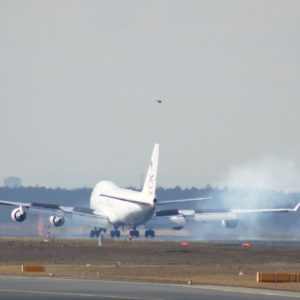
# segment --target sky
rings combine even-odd
[[[112,180],[121,186],[140,186],[146,171],[154,143],[160,143],[160,158],[158,184],[163,187],[201,187],[210,184],[227,184],[227,177],[232,181],[232,171],[239,178],[243,167],[267,162],[275,161],[275,168],[268,164],[268,173],[281,175],[279,181],[285,172],[293,171],[297,179],[300,162],[299,121],[300,101],[300,2],[296,0],[202,1],[155,0],[151,1],[117,0],[108,1],[48,0],[0,0],[0,184],[6,176],[20,176],[24,185],[73,188],[87,186],[91,187],[102,179]],[[293,190],[300,190],[300,182],[293,177]],[[156,104],[155,99],[163,99],[163,104]]]

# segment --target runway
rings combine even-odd
[[[60,299],[93,299],[110,300],[114,299],[127,300],[152,300],[165,299],[176,300],[189,299],[216,300],[220,299],[231,300],[252,300],[285,299],[300,298],[300,293],[258,289],[238,288],[215,286],[186,286],[166,284],[144,283],[111,281],[66,279],[44,278],[5,277],[4,277],[0,277],[0,299],[6,299],[10,300],[17,299],[41,299],[45,300]]]

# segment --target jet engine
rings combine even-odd
[[[59,227],[63,225],[64,225],[65,221],[64,217],[52,216],[50,216],[49,220],[51,224],[52,224],[57,227]]]
[[[232,219],[234,220],[222,220],[222,224],[224,227],[231,228],[231,229],[236,227],[238,223],[238,220],[236,219]]]
[[[21,208],[23,207],[18,207],[20,208],[14,208],[16,209],[12,210],[11,215],[12,220],[19,222],[23,222],[26,218],[27,217],[26,212]]]

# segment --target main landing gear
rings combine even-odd
[[[132,238],[133,237],[139,238],[140,234],[140,232],[138,230],[134,229],[135,230],[130,230],[129,234]]]
[[[146,239],[148,237],[154,238],[155,236],[155,231],[151,229],[149,229],[145,231],[145,235]]]
[[[132,228],[129,232],[129,237],[134,238],[132,237],[138,238],[140,237],[140,233],[136,228],[135,226],[134,228]],[[151,229],[146,229],[145,232],[145,237],[147,238],[149,237],[154,238],[155,236],[155,231]]]
[[[99,238],[101,234],[106,233],[106,229],[94,227],[94,229],[90,231],[90,237],[93,238]],[[139,238],[140,236],[140,231],[136,229],[138,228],[136,227],[131,227],[130,231],[128,233],[130,239],[133,238]],[[116,228],[115,226],[114,230],[111,230],[110,233],[110,237],[113,238],[119,238],[121,237],[121,233],[117,226]],[[145,237],[148,238],[154,238],[155,236],[155,231],[151,229],[146,229],[145,232]]]
[[[110,234],[111,238],[117,237],[115,238],[120,238],[121,232],[120,234],[120,230],[116,229],[115,230],[111,230]]]
[[[94,227],[94,229],[90,231],[90,237],[93,238],[99,238],[99,237],[102,232],[105,233],[106,231],[106,229],[105,229]]]

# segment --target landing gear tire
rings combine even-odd
[[[140,234],[138,230],[131,230],[130,232],[130,236],[133,237],[139,238]]]
[[[150,229],[151,230],[147,230],[146,229],[145,234],[146,239],[147,237],[151,237],[151,238],[155,237],[155,232],[154,231]]]
[[[92,238],[96,238],[94,237],[98,238],[100,236],[101,230],[102,229],[98,229],[95,227],[94,229],[90,231],[90,237]]]
[[[121,234],[119,230],[111,230],[110,234],[111,238],[117,237],[115,238],[120,238]]]

